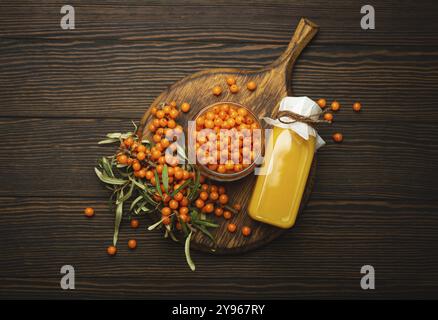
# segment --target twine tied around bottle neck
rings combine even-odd
[[[297,122],[299,122],[307,124],[313,128],[315,129],[318,123],[330,123],[330,121],[319,119],[312,119],[312,118],[301,115],[294,112],[283,110],[285,111],[278,111],[276,114],[276,119],[282,123],[285,124],[289,124]],[[323,114],[327,111],[325,110],[321,113]],[[280,118],[288,118],[287,120]]]

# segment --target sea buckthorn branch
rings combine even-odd
[[[95,172],[98,177],[112,193],[109,200],[115,209],[115,219],[113,245],[108,248],[107,252],[111,255],[117,254],[116,248],[120,225],[124,217],[130,216],[152,215],[160,219],[147,229],[163,228],[165,238],[169,237],[176,242],[185,239],[185,251],[187,262],[193,271],[196,267],[190,257],[190,241],[194,233],[200,232],[212,240],[212,251],[217,243],[208,229],[219,227],[214,221],[207,218],[208,213],[223,213],[217,217],[222,216],[226,219],[230,219],[238,211],[223,210],[229,201],[224,187],[206,183],[205,179],[195,165],[179,161],[179,156],[185,157],[185,152],[182,148],[174,147],[174,142],[183,132],[183,128],[174,121],[182,111],[187,112],[191,106],[185,102],[181,106],[179,111],[175,102],[169,104],[165,103],[151,110],[152,117],[148,125],[148,130],[153,133],[152,141],[144,139],[136,126],[134,132],[107,134],[106,139],[99,142],[101,144],[118,143],[117,152],[113,155],[99,159]],[[137,243],[131,240],[128,244],[129,249],[136,249]],[[129,211],[123,209],[129,205]],[[166,152],[169,148],[171,152]]]

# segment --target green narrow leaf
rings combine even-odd
[[[143,196],[141,195],[139,196],[134,200],[132,202],[130,207],[130,211],[132,210],[139,201],[143,199]]]
[[[160,220],[154,224],[148,227],[149,232],[150,231],[153,230],[161,224],[163,220],[162,219]]]
[[[219,226],[218,224],[213,223],[209,221],[203,220],[198,220],[197,219],[196,224],[203,225],[203,226],[215,228]]]
[[[162,175],[163,185],[166,193],[168,194],[168,168],[166,163],[163,168]]]
[[[102,157],[101,162],[102,162],[102,166],[104,170],[104,171],[109,177],[114,178],[114,174],[112,170],[111,165],[106,157]]]
[[[126,132],[128,133],[121,134],[120,138],[123,139],[127,139],[129,137],[133,136],[133,133],[131,132]]]
[[[156,206],[158,203],[151,198],[147,193],[143,193],[143,196],[146,201],[153,206]]]
[[[198,211],[194,210],[192,210],[191,215],[192,221],[197,221],[198,219]]]
[[[187,237],[185,243],[185,254],[187,262],[189,266],[192,271],[195,271],[195,265],[192,260],[190,254],[190,244],[192,233],[191,231],[190,233]]]
[[[116,246],[118,238],[120,224],[122,219],[123,211],[123,202],[121,202],[117,205],[116,210],[115,219],[114,232],[113,241],[113,245]],[[118,198],[123,198],[123,190],[121,190],[118,196]]]
[[[140,183],[135,179],[133,179],[133,178],[129,176],[129,180],[132,181],[133,185],[134,184],[142,190],[146,190],[147,189],[145,185]]]
[[[133,185],[132,182],[128,191],[122,198],[117,200],[116,204],[118,204],[127,200],[131,197],[134,187],[134,183]]]
[[[120,133],[108,133],[106,136],[107,138],[114,139],[118,140],[120,138],[122,134]]]
[[[156,189],[159,195],[162,197],[161,185],[159,177],[157,172],[155,169],[154,173],[156,182]]]
[[[189,184],[191,183],[191,180],[188,180],[186,181],[180,186],[171,193],[172,198],[176,193],[177,193],[183,189]]]
[[[134,132],[136,132],[138,128],[138,127],[135,122],[131,120],[132,123],[134,127]]]
[[[210,238],[215,245],[216,245],[216,240],[212,235],[206,228],[207,227],[205,227],[201,225],[194,225],[194,227],[198,229],[203,233],[209,238]]]
[[[170,226],[171,225],[167,225],[165,226],[166,230],[167,233],[173,241],[178,242],[180,241],[175,237],[175,236]]]
[[[191,190],[189,195],[188,198],[190,201],[194,200],[198,192],[198,190],[200,186],[200,172],[199,170],[195,170],[196,175],[195,177],[195,181],[192,189]]]
[[[117,139],[105,139],[98,142],[99,145],[105,144],[108,144],[118,142],[120,141]]]
[[[126,183],[128,181],[121,179],[113,178],[109,177],[101,172],[99,169],[95,168],[94,168],[96,174],[101,181],[108,184],[117,185],[122,185]]]

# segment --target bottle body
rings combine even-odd
[[[274,127],[273,132],[270,136],[266,150],[263,167],[262,169],[266,171],[264,175],[259,175],[249,204],[248,210],[249,214],[253,219],[279,227],[284,228],[289,228],[294,225],[298,212],[306,184],[315,151],[315,137],[309,136],[308,140],[304,139],[292,130]]]

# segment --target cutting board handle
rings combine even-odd
[[[302,18],[301,19],[298,24],[291,40],[287,48],[280,57],[271,64],[268,68],[275,69],[279,72],[283,73],[286,78],[286,83],[289,91],[290,85],[290,80],[293,66],[296,60],[302,51],[306,46],[312,39],[316,34],[318,30],[319,26],[308,19]]]

